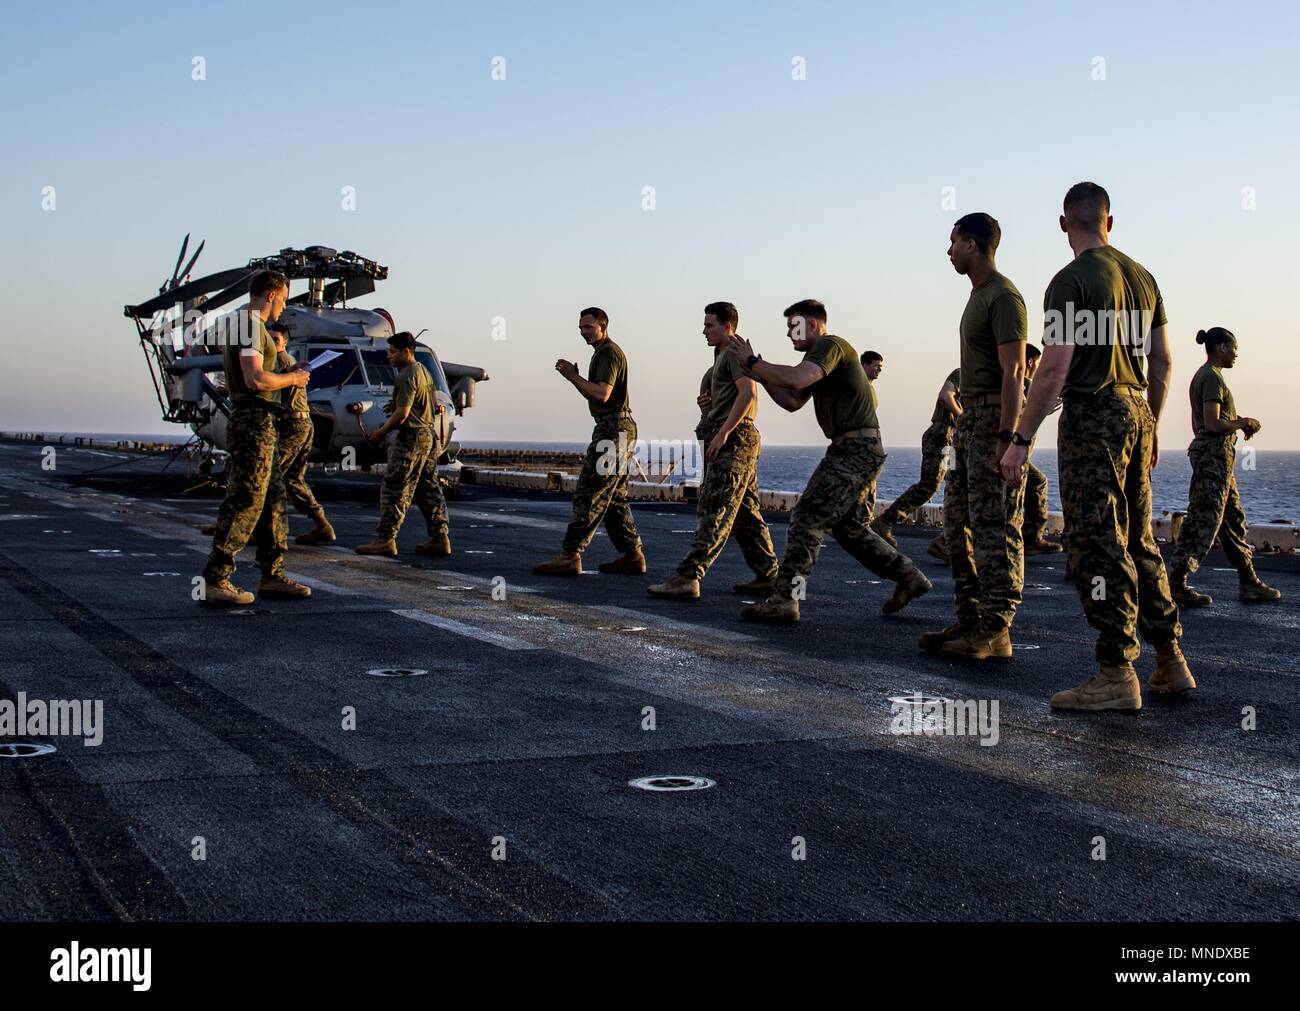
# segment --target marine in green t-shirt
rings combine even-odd
[[[762,441],[753,420],[757,410],[756,383],[725,348],[734,334],[740,315],[732,302],[715,302],[705,305],[702,334],[714,352],[714,364],[705,375],[700,399],[704,413],[696,434],[705,445],[697,497],[697,521],[692,545],[670,580],[647,587],[650,596],[681,599],[699,599],[700,582],[733,536],[756,578],[732,587],[738,592],[768,593],[773,586],[779,562],[760,508],[756,472]]]
[[[881,610],[890,615],[933,587],[911,561],[870,529],[872,492],[885,458],[877,422],[875,394],[857,353],[845,339],[827,333],[826,306],[811,298],[789,306],[784,312],[789,340],[805,356],[797,366],[764,362],[748,341],[733,334],[726,347],[781,408],[794,412],[813,399],[818,422],[831,444],[809,480],[790,518],[783,559],[770,597],[741,611],[743,619],[770,622],[798,622],[804,592],[827,532],[869,571],[896,584],[894,593]]]
[[[277,405],[281,399],[279,390],[252,391],[245,381],[239,360],[247,350],[260,355],[262,370],[266,372],[287,371],[277,369],[277,353],[274,341],[267,330],[264,320],[257,313],[240,310],[231,314],[228,321],[230,326],[222,330],[223,336],[222,356],[227,385],[233,403],[261,400]],[[242,336],[251,333],[251,343],[243,343]]]
[[[409,407],[409,413],[401,428],[431,428],[433,421],[432,402],[434,398],[432,380],[426,368],[417,360],[405,366],[399,373],[394,381],[393,400],[395,411]]]
[[[1220,404],[1220,418],[1226,422],[1238,419],[1233,398],[1219,368],[1207,362],[1199,368],[1194,375],[1189,388],[1189,392],[1192,412],[1192,423],[1194,435],[1198,437],[1207,434],[1204,417],[1204,405],[1208,402],[1216,402]]]
[[[1282,594],[1261,580],[1253,567],[1253,549],[1248,538],[1247,524],[1235,475],[1235,445],[1237,431],[1249,440],[1263,427],[1257,419],[1239,417],[1221,370],[1234,368],[1238,352],[1236,336],[1221,326],[1199,331],[1195,340],[1206,347],[1207,362],[1195,373],[1189,388],[1195,437],[1187,449],[1192,471],[1186,511],[1169,567],[1172,598],[1183,608],[1211,605],[1213,598],[1188,584],[1189,574],[1197,571],[1216,541],[1230,564],[1237,570],[1240,600],[1250,603],[1277,601]]]
[[[832,439],[845,432],[865,428],[879,428],[875,389],[868,380],[857,353],[846,339],[825,333],[805,354],[803,360],[820,366],[825,375],[811,387],[817,421],[827,438]]]
[[[726,423],[737,397],[737,381],[744,378],[743,371],[733,356],[720,350],[715,356],[715,363],[709,374],[709,389],[711,401],[707,417],[710,422],[721,424]],[[752,418],[757,412],[757,401],[755,400],[745,416]]]
[[[936,407],[931,419],[932,424],[944,423],[950,425],[955,425],[956,419],[946,408],[941,401],[936,401]],[[951,383],[960,404],[961,385],[960,380],[961,368],[953,369],[945,381],[944,387]]]
[[[1045,319],[1044,344],[1073,344],[1073,352],[1062,395],[1093,395],[1108,389],[1139,391],[1147,387],[1144,364],[1151,331],[1168,323],[1162,296],[1153,276],[1141,265],[1112,246],[1104,245],[1081,251],[1072,262],[1058,272],[1047,287],[1044,300]]]
[[[307,392],[305,387],[295,386],[281,390],[281,399],[285,410],[292,412],[308,412]],[[297,364],[296,358],[287,351],[277,353],[277,371],[283,373],[291,371]]]
[[[577,363],[566,359],[556,360],[555,369],[584,399],[595,422],[591,440],[576,482],[571,518],[558,556],[533,568],[536,574],[574,577],[583,574],[581,556],[602,522],[620,558],[600,564],[601,573],[634,575],[646,572],[646,562],[628,501],[628,483],[635,460],[637,431],[630,407],[627,359],[621,349],[608,335],[609,317],[603,309],[593,306],[579,311],[578,328],[582,339],[592,351],[586,379],[581,375]]]
[[[1025,342],[1027,338],[1027,314],[1024,300],[1015,285],[997,271],[972,289],[960,322],[962,393],[971,398],[999,394],[1002,390],[1003,370],[998,349],[1000,345],[1016,341]]]
[[[602,405],[593,400],[587,401],[593,418],[629,412],[630,406],[628,391],[628,366],[626,358],[620,347],[612,339],[606,338],[596,348],[590,360],[587,378],[589,382],[608,384],[611,388],[610,397]]]

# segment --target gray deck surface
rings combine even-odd
[[[888,591],[829,541],[814,574],[799,627],[744,624],[731,583],[747,576],[737,547],[729,545],[694,604],[651,600],[644,587],[669,575],[689,543],[694,516],[683,507],[635,506],[652,570],[646,577],[539,578],[530,567],[556,552],[570,507],[566,498],[470,490],[451,500],[453,558],[424,561],[409,550],[425,533],[415,510],[401,532],[399,560],[360,558],[349,549],[374,532],[373,478],[317,481],[341,540],[336,548],[291,548],[288,571],[316,588],[309,602],[258,602],[243,615],[201,608],[189,596],[210,542],[196,530],[217,511],[211,495],[184,496],[184,467],[98,450],[59,448],[55,472],[42,471],[39,445],[0,444],[0,698],[103,699],[103,745],[62,737],[50,757],[0,761],[0,896],[7,919],[1046,919],[1295,919],[1300,913],[1299,574],[1267,572],[1286,596],[1280,604],[1249,607],[1235,601],[1235,574],[1207,567],[1197,584],[1217,597],[1213,607],[1184,615],[1184,650],[1202,687],[1184,702],[1149,700],[1141,716],[1051,714],[1047,697],[1092,673],[1092,637],[1058,555],[1030,559],[1013,661],[969,666],[917,653],[916,636],[950,622],[951,578],[925,554],[922,532],[899,531],[936,589],[895,617],[878,614]],[[914,690],[945,698],[999,700],[1001,740],[891,735],[889,697]],[[633,791],[630,778],[685,773],[717,780],[711,790],[679,794]],[[372,667],[425,668],[423,677],[383,679],[365,675]],[[602,533],[586,555],[590,568],[613,553]],[[235,581],[253,589],[257,572],[247,551]],[[1092,860],[1094,836],[1105,836],[1107,859]],[[1255,707],[1257,730],[1241,729],[1245,706]],[[493,837],[505,837],[506,860],[492,860]],[[793,837],[805,839],[807,860],[792,860]],[[657,730],[641,729],[645,707],[654,706]],[[206,860],[191,859],[194,837],[205,839]],[[340,727],[347,706],[355,707],[356,730]],[[494,578],[503,576],[507,599],[493,600]],[[1149,651],[1138,663],[1144,681],[1155,661]]]

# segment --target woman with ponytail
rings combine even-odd
[[[1171,564],[1172,598],[1183,608],[1212,604],[1212,598],[1187,584],[1189,573],[1195,573],[1217,537],[1228,560],[1238,570],[1240,599],[1249,602],[1279,600],[1280,592],[1262,582],[1254,571],[1251,547],[1246,539],[1246,523],[1234,474],[1236,432],[1240,431],[1248,440],[1262,428],[1258,419],[1237,416],[1233,399],[1221,372],[1234,366],[1237,356],[1237,343],[1233,334],[1220,326],[1197,332],[1196,342],[1205,347],[1207,362],[1196,372],[1189,387],[1194,438],[1187,451],[1192,465],[1188,505]]]

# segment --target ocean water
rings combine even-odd
[[[1300,452],[1266,451],[1254,453],[1253,468],[1247,467],[1239,440],[1236,479],[1249,522],[1300,521]],[[763,446],[758,466],[759,485],[764,489],[800,491],[825,452],[823,446]],[[1184,447],[1163,446],[1159,464],[1152,473],[1154,512],[1185,510],[1191,469]],[[878,498],[894,499],[919,477],[921,454],[920,448],[888,448],[887,457],[878,485]],[[1035,450],[1033,461],[1049,478],[1049,505],[1053,511],[1060,511],[1056,449]],[[514,443],[462,441],[463,446],[477,448],[522,448],[547,451],[585,452],[586,443]],[[684,480],[679,468],[667,480]],[[942,502],[942,488],[934,501]]]
[[[1243,441],[1238,441],[1236,477],[1247,519],[1255,523],[1300,521],[1300,451],[1260,451],[1254,454],[1253,467],[1247,466]],[[759,464],[759,484],[763,489],[801,491],[824,452],[824,446],[792,446],[764,445]],[[1185,510],[1191,470],[1184,446],[1162,446],[1161,460],[1152,474],[1154,512]],[[878,498],[889,500],[902,493],[919,475],[921,453],[919,448],[889,448],[878,487]],[[588,444],[572,442],[503,442],[460,440],[463,446],[474,448],[513,448],[584,453]],[[1060,511],[1056,449],[1036,450],[1032,459],[1049,478],[1049,503],[1051,510]],[[135,440],[151,442],[186,442],[188,433],[177,433],[144,435],[122,433],[61,433],[70,435],[89,435],[97,440]],[[668,481],[684,480],[679,453],[676,469]],[[674,453],[666,449],[662,456],[665,466]],[[46,437],[57,437],[60,433],[45,432]],[[934,501],[942,502],[942,489]],[[644,456],[653,462],[653,453]]]

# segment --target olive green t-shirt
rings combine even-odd
[[[228,389],[233,403],[263,400],[273,404],[280,404],[280,390],[252,391],[244,380],[240,359],[242,352],[250,349],[261,353],[261,369],[266,372],[276,372],[277,354],[274,342],[260,317],[245,310],[238,310],[246,314],[247,319],[238,321],[242,325],[246,324],[253,337],[251,347],[241,344],[233,338],[236,331],[233,326],[227,333],[231,338],[222,348],[223,364]]]
[[[709,374],[709,391],[712,398],[711,405],[707,415],[708,421],[724,424],[729,416],[738,395],[736,381],[744,377],[741,367],[735,356],[725,351],[718,351],[715,356],[715,363]],[[751,418],[756,414],[756,399],[750,405],[747,416]]]
[[[1027,311],[1022,297],[1013,282],[997,272],[972,290],[960,323],[962,393],[970,397],[998,394],[1002,388],[1003,370],[999,356],[999,346],[1010,342],[1027,340]]]
[[[825,334],[804,356],[803,360],[817,363],[826,374],[811,386],[817,420],[827,438],[832,439],[844,432],[857,429],[878,427],[876,395],[854,348],[844,338]]]
[[[1108,389],[1144,390],[1147,385],[1144,363],[1150,331],[1168,323],[1162,296],[1152,275],[1134,260],[1109,245],[1083,251],[1051,280],[1044,296],[1045,324],[1043,344],[1074,345],[1071,362],[1063,387],[1063,395],[1093,395]]]
[[[1208,402],[1220,402],[1220,417],[1225,420],[1234,420],[1238,418],[1232,395],[1219,369],[1206,362],[1194,375],[1189,389],[1192,412],[1192,425],[1195,436],[1207,435],[1204,422],[1204,404]]]
[[[280,391],[282,404],[286,410],[294,412],[308,412],[308,405],[306,388],[294,386],[285,388]],[[282,373],[290,372],[296,365],[296,359],[286,351],[278,354],[277,359],[278,371]]]
[[[589,400],[590,413],[596,418],[629,411],[630,407],[627,385],[628,373],[627,359],[621,349],[612,339],[606,338],[594,351],[589,364],[587,379],[592,382],[604,383],[612,387],[610,399],[601,404]]]
[[[394,381],[393,402],[395,411],[409,405],[410,411],[406,420],[400,427],[419,429],[431,427],[433,418],[433,402],[434,396],[431,378],[426,368],[417,360],[401,370]]]
[[[931,420],[932,424],[944,422],[954,426],[956,420],[942,405],[937,403]],[[959,396],[961,391],[960,376],[960,368],[953,370],[945,380],[945,385],[950,382],[955,387]]]

